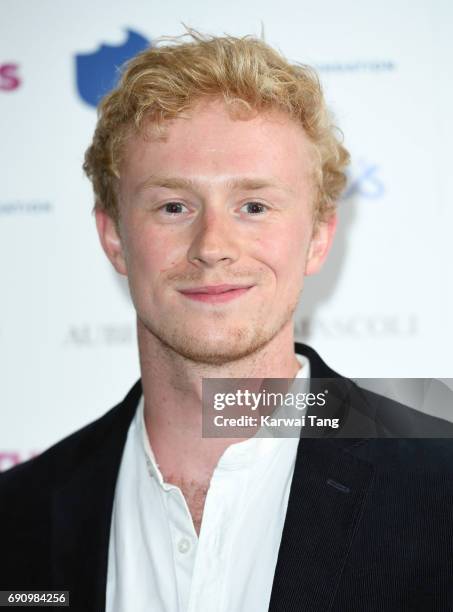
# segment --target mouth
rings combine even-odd
[[[235,299],[247,293],[254,285],[243,286],[245,285],[230,285],[224,284],[220,285],[204,286],[181,290],[180,291],[186,298],[200,302],[211,303],[224,303]]]

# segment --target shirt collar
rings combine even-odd
[[[280,448],[284,440],[288,441],[282,429],[272,430],[261,428],[254,436],[246,440],[232,444],[227,448],[219,460],[217,468],[228,470],[236,469],[267,454]],[[174,486],[165,483],[149,441],[144,416],[144,397],[142,393],[134,420],[136,424],[137,440],[139,447],[143,450],[149,474],[166,490],[170,490]],[[310,375],[310,361],[306,356],[296,353],[295,355],[301,367],[295,375],[295,379],[306,379],[305,387],[308,391]],[[299,438],[292,434],[290,445],[297,448]],[[287,407],[282,406],[275,411],[280,416],[285,416]],[[305,414],[305,410],[297,411],[299,415]],[[290,386],[291,391],[295,383]],[[300,388],[300,380],[297,387]]]

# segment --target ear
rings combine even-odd
[[[109,214],[103,210],[97,210],[95,212],[96,224],[99,237],[102,247],[108,258],[118,273],[127,276],[127,270],[121,241],[115,222]]]
[[[337,217],[335,213],[325,222],[318,222],[314,229],[308,252],[305,268],[305,275],[307,276],[315,274],[320,270],[330,250],[336,230],[337,222]]]

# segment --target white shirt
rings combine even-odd
[[[196,533],[185,498],[178,487],[164,482],[150,445],[144,422],[143,396],[129,429],[116,487],[110,535],[106,598],[106,612],[257,612],[268,610],[275,569],[287,507],[299,438],[254,437],[231,445],[224,452],[214,470],[206,498],[199,538]],[[311,365],[305,356],[295,355],[302,366],[295,378],[305,378],[308,388]]]

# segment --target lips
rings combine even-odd
[[[252,285],[241,285],[223,284],[217,285],[195,287],[179,291],[187,298],[194,301],[207,303],[210,304],[220,304],[234,300],[246,293],[254,286]]]
[[[247,289],[251,286],[239,285],[221,284],[223,285],[202,286],[183,290],[180,291],[185,294],[205,294],[216,295],[224,293],[230,291],[241,289]]]

